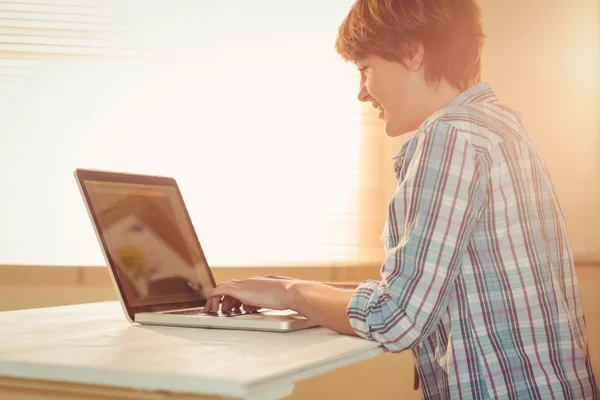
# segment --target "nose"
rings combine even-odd
[[[361,83],[359,90],[358,96],[357,96],[359,101],[361,102],[365,102],[369,101],[370,97],[370,95],[366,88],[366,85],[363,83]]]

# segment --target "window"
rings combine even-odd
[[[352,1],[305,2],[225,0],[134,1],[65,0],[48,2],[20,1],[0,3],[0,80],[2,120],[0,153],[2,204],[0,211],[0,264],[103,265],[104,261],[71,173],[75,167],[82,167],[174,176],[178,181],[210,265],[343,265],[381,261],[382,251],[377,240],[385,218],[385,199],[381,190],[382,127],[356,99],[358,77],[354,67],[343,62],[333,49],[336,32]]]

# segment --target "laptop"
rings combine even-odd
[[[251,312],[239,308],[230,312],[204,313],[203,308],[206,302],[205,293],[215,287],[215,281],[197,236],[175,178],[83,169],[75,169],[75,176],[83,199],[107,263],[108,268],[126,317],[131,323],[208,328],[253,330],[277,332],[288,332],[317,326],[292,310],[273,310],[263,309]]]

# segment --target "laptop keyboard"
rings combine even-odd
[[[242,315],[253,314],[259,311],[248,311],[236,309],[229,312],[227,311],[224,312],[222,311],[208,313],[203,311],[203,309],[190,309],[188,310],[182,310],[167,312],[164,314],[188,315],[208,316],[223,317],[232,317]]]

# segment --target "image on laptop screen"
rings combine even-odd
[[[128,183],[84,180],[84,184],[90,200],[91,210],[98,222],[100,233],[104,240],[118,277],[129,305],[134,306],[190,301],[204,299],[204,292],[212,287],[207,266],[185,212],[184,206],[175,187]]]

